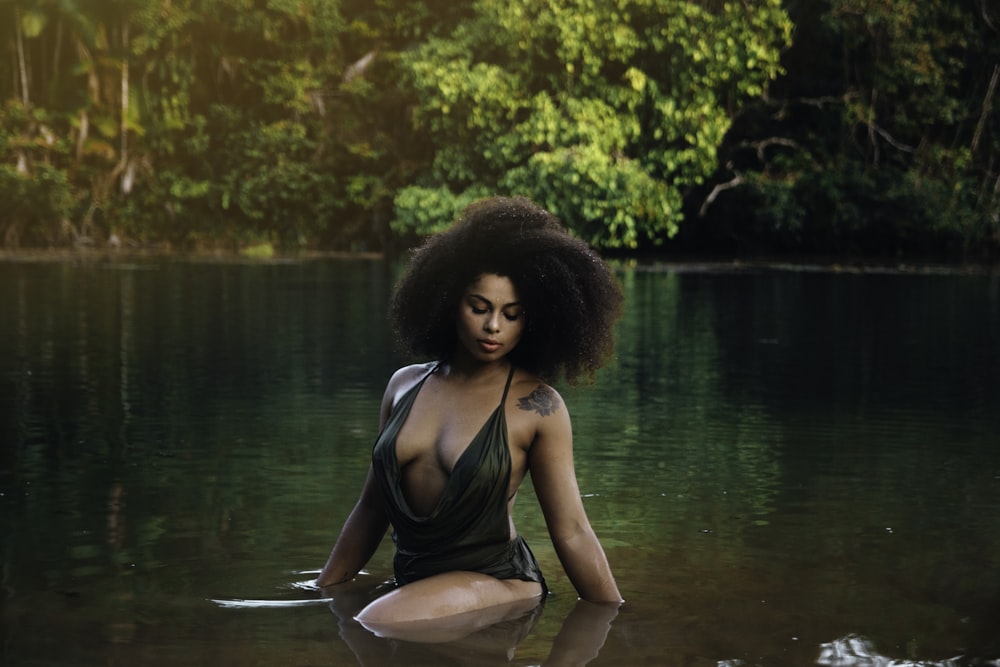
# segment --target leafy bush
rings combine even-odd
[[[17,247],[21,245],[50,245],[66,239],[73,240],[77,237],[76,230],[69,221],[74,204],[71,188],[64,171],[47,165],[37,165],[30,176],[8,165],[0,165],[0,198],[5,204],[0,211],[0,237],[6,247]]]

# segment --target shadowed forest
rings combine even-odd
[[[996,260],[1000,247],[1000,0],[930,3],[919,0],[571,0],[449,0],[5,0],[0,6],[0,244],[8,249],[71,247],[239,251],[265,254],[320,250],[380,252],[406,246],[452,220],[461,207],[493,192],[527,195],[559,215],[575,234],[607,252]]]

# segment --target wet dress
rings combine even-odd
[[[508,504],[511,463],[504,407],[514,371],[511,367],[501,402],[456,462],[437,504],[429,515],[419,517],[409,508],[402,489],[402,477],[396,454],[396,439],[424,382],[439,366],[434,366],[418,383],[404,394],[394,407],[372,450],[373,471],[385,503],[385,508],[393,528],[393,540],[395,544],[394,571],[396,582],[401,585],[437,574],[452,571],[475,571],[502,579],[516,579],[539,582],[547,590],[538,563],[521,536],[511,539]]]

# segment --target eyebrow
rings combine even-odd
[[[467,296],[470,298],[478,299],[493,307],[494,303],[482,295],[476,293],[469,293]],[[523,303],[519,301],[515,301],[503,305],[500,309],[505,309],[516,306],[523,307]]]

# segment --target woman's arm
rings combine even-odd
[[[325,565],[316,581],[318,586],[323,587],[344,582],[354,577],[373,555],[385,534],[389,523],[370,467],[359,499],[346,521]]]
[[[559,408],[547,415],[539,417],[535,439],[529,451],[529,465],[533,486],[542,509],[555,550],[570,580],[582,599],[592,602],[622,602],[621,596],[604,552],[585,513],[576,477],[572,445],[572,429],[569,415],[565,407],[551,388],[545,387],[546,391],[551,391]]]
[[[343,582],[354,577],[372,556],[386,533],[389,523],[372,470],[369,465],[368,473],[358,501],[346,521],[325,565],[316,581],[317,585],[324,587]],[[396,396],[416,374],[417,366],[409,366],[396,371],[389,380],[381,402],[379,425],[381,431],[389,418]]]

